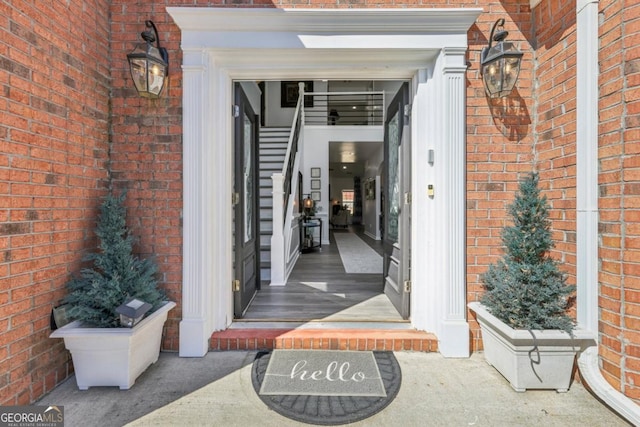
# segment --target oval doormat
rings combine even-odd
[[[272,359],[278,362],[269,367],[274,352],[262,352],[257,354],[252,367],[252,381],[254,389],[260,398],[267,406],[285,417],[308,424],[325,425],[336,425],[352,423],[368,418],[386,407],[396,396],[400,388],[402,375],[400,367],[392,352],[355,352],[353,360],[344,352],[325,350],[274,350],[280,354]],[[370,368],[360,366],[358,360],[365,354],[370,354],[375,362],[384,391],[380,392],[374,389],[372,393],[358,391],[356,387],[351,395],[343,390],[335,393],[323,390],[331,383],[361,382],[362,378],[371,377]],[[289,377],[306,383],[299,394],[283,394],[286,392],[266,392],[263,383],[268,375],[275,377]],[[317,384],[317,390],[309,389],[310,384]],[[327,355],[335,353],[335,361]],[[316,354],[320,355],[314,363],[313,359]]]

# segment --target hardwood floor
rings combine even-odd
[[[346,230],[330,230],[330,245],[323,245],[321,250],[303,254],[302,253],[285,287],[262,286],[241,321],[267,321],[276,322],[280,321],[297,322],[321,321],[332,322],[402,322],[403,320],[383,292],[383,280],[381,274],[346,274],[332,233],[355,233],[379,253],[382,253],[382,243],[369,238],[356,228]]]

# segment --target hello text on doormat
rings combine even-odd
[[[275,350],[271,356],[260,390],[259,395],[299,395],[322,396],[355,396],[386,397],[386,392],[373,352],[363,351],[297,350]]]

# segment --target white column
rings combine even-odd
[[[469,328],[466,318],[466,250],[465,205],[466,107],[466,86],[465,82],[466,62],[465,56],[466,48],[458,47],[453,48],[445,47],[442,51],[442,99],[444,116],[442,133],[443,137],[440,173],[442,185],[437,191],[444,208],[444,214],[441,218],[445,237],[441,248],[445,256],[444,269],[445,274],[443,310],[438,336],[440,340],[439,350],[446,357],[469,357]]]
[[[183,54],[183,193],[184,200],[183,215],[183,260],[182,317],[179,334],[179,352],[181,357],[200,357],[207,353],[207,341],[205,337],[208,331],[205,313],[207,301],[203,284],[206,275],[205,266],[209,264],[203,259],[206,240],[203,230],[205,226],[203,212],[204,193],[203,166],[203,115],[204,93],[203,86],[206,67],[204,63],[205,57],[202,51],[191,51],[185,50]]]

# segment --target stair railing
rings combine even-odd
[[[305,92],[304,113],[304,124],[311,126],[383,126],[385,118],[385,91],[356,91],[352,92]]]
[[[292,187],[292,182],[294,174],[294,165],[299,146],[300,129],[303,121],[304,109],[302,105],[304,97],[304,83],[299,83],[300,94],[297,103],[291,130],[289,138],[287,150],[283,166],[282,174],[284,177],[284,195],[283,206],[286,211],[288,205]]]
[[[297,180],[295,182],[293,177],[297,177],[299,159],[298,152],[301,126],[304,120],[303,102],[304,96],[304,83],[299,83],[299,94],[282,171],[272,175],[273,190],[273,229],[271,243],[271,285],[285,286],[291,260],[291,254],[292,227],[293,201],[290,196],[296,190]]]

